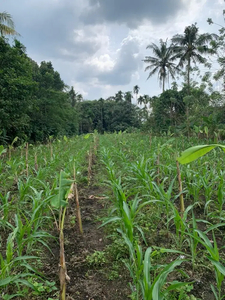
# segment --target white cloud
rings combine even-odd
[[[112,71],[115,65],[115,61],[108,55],[110,54],[102,54],[102,55],[88,59],[87,59],[85,63],[88,65],[92,67],[96,67],[99,72],[105,72]]]

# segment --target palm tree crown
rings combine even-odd
[[[175,63],[174,62],[176,58],[174,54],[173,47],[173,45],[167,46],[167,41],[163,42],[165,41],[160,40],[160,46],[157,46],[157,45],[153,43],[147,46],[147,49],[151,49],[153,52],[155,56],[146,56],[144,60],[143,59],[144,62],[149,64],[145,69],[145,71],[151,70],[150,71],[149,75],[147,79],[148,79],[153,75],[158,72],[158,77],[160,82],[160,86],[162,83],[163,91],[164,93],[165,89],[165,80],[168,79],[169,81],[169,76],[171,76],[173,80],[175,77],[175,73],[179,70]]]
[[[19,34],[15,31],[14,27],[14,23],[10,14],[6,12],[2,12],[1,14],[0,12],[0,36],[9,35],[15,35]]]
[[[214,39],[212,38],[216,38],[216,35],[212,34],[207,34],[209,33],[198,35],[198,28],[195,23],[190,26],[186,27],[183,34],[177,34],[172,38],[172,42],[175,44],[174,51],[176,53],[176,57],[180,60],[179,61],[178,67],[184,67],[185,63],[187,63],[186,68],[187,66],[187,84],[189,90],[190,84],[190,80],[191,60],[194,64],[201,63],[206,63],[206,58],[202,54],[212,53],[212,49],[208,47],[208,43]]]

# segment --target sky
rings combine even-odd
[[[147,94],[151,96],[160,94],[162,90],[158,80],[157,75],[147,80],[148,74],[145,70],[146,65],[142,60],[147,56],[152,56],[151,50],[146,49],[147,45],[154,43],[159,44],[160,39],[164,40],[169,39],[176,34],[183,34],[185,27],[197,22],[200,33],[211,32],[218,33],[219,26],[207,24],[207,19],[212,18],[214,22],[224,25],[222,13],[225,8],[224,0],[0,0],[1,12],[6,11],[12,15],[16,29],[20,34],[19,40],[25,45],[28,55],[38,63],[42,61],[51,61],[55,70],[59,72],[66,85],[74,87],[75,91],[81,93],[85,99],[91,100],[112,96],[120,90],[124,92],[133,90],[134,85],[140,86],[140,95]],[[219,66],[213,66],[212,72]],[[166,88],[171,87],[167,84]]]

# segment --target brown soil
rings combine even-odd
[[[79,233],[78,224],[71,224],[75,214],[75,204],[71,205],[67,212],[67,220],[64,231],[65,245],[65,250],[67,269],[67,273],[70,278],[70,281],[67,285],[67,300],[86,300],[101,300],[105,299],[110,300],[123,300],[129,299],[130,290],[128,284],[129,280],[125,274],[128,272],[122,267],[121,273],[118,279],[109,280],[108,276],[108,272],[113,262],[108,262],[100,266],[95,266],[88,264],[86,257],[92,254],[96,251],[103,251],[110,242],[107,238],[103,228],[99,228],[102,222],[96,221],[97,217],[101,214],[104,209],[104,205],[102,201],[97,199],[101,193],[101,189],[98,187],[90,187],[80,191],[80,203],[83,227],[84,232],[83,236]],[[53,259],[51,256],[51,262],[45,266],[48,271],[47,278],[54,280],[59,284],[58,275],[58,265],[52,265]],[[55,242],[50,246],[54,254],[56,263],[58,263],[59,253],[59,245]]]

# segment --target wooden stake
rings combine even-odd
[[[62,213],[62,207],[60,210],[59,223],[60,233],[59,237],[60,241],[60,265],[59,263],[60,268],[60,272],[59,276],[60,282],[60,300],[66,300],[66,281],[70,281],[70,279],[68,275],[67,276],[67,271],[65,259],[64,240],[64,235],[63,231],[65,219],[66,209],[66,207],[65,207]]]
[[[88,171],[88,185],[90,185],[91,179],[91,175],[92,169],[91,171],[92,167],[92,151],[90,146],[89,154],[89,158]]]
[[[60,276],[59,274],[60,280],[60,300],[66,300],[66,276],[67,272],[65,260],[64,243],[64,238],[63,229],[60,229],[60,235],[59,240],[60,238]]]
[[[180,172],[179,163],[180,162],[176,161],[177,169],[178,180],[179,184],[180,200],[180,211],[183,216],[183,214],[185,209],[183,195],[182,191],[183,193],[182,183],[181,176]]]
[[[79,230],[82,236],[83,234],[82,220],[81,215],[79,201],[79,197],[78,192],[76,180],[76,176],[75,161],[74,164],[74,183],[73,187],[74,191],[73,193],[75,197],[76,203],[76,213],[79,226]]]

